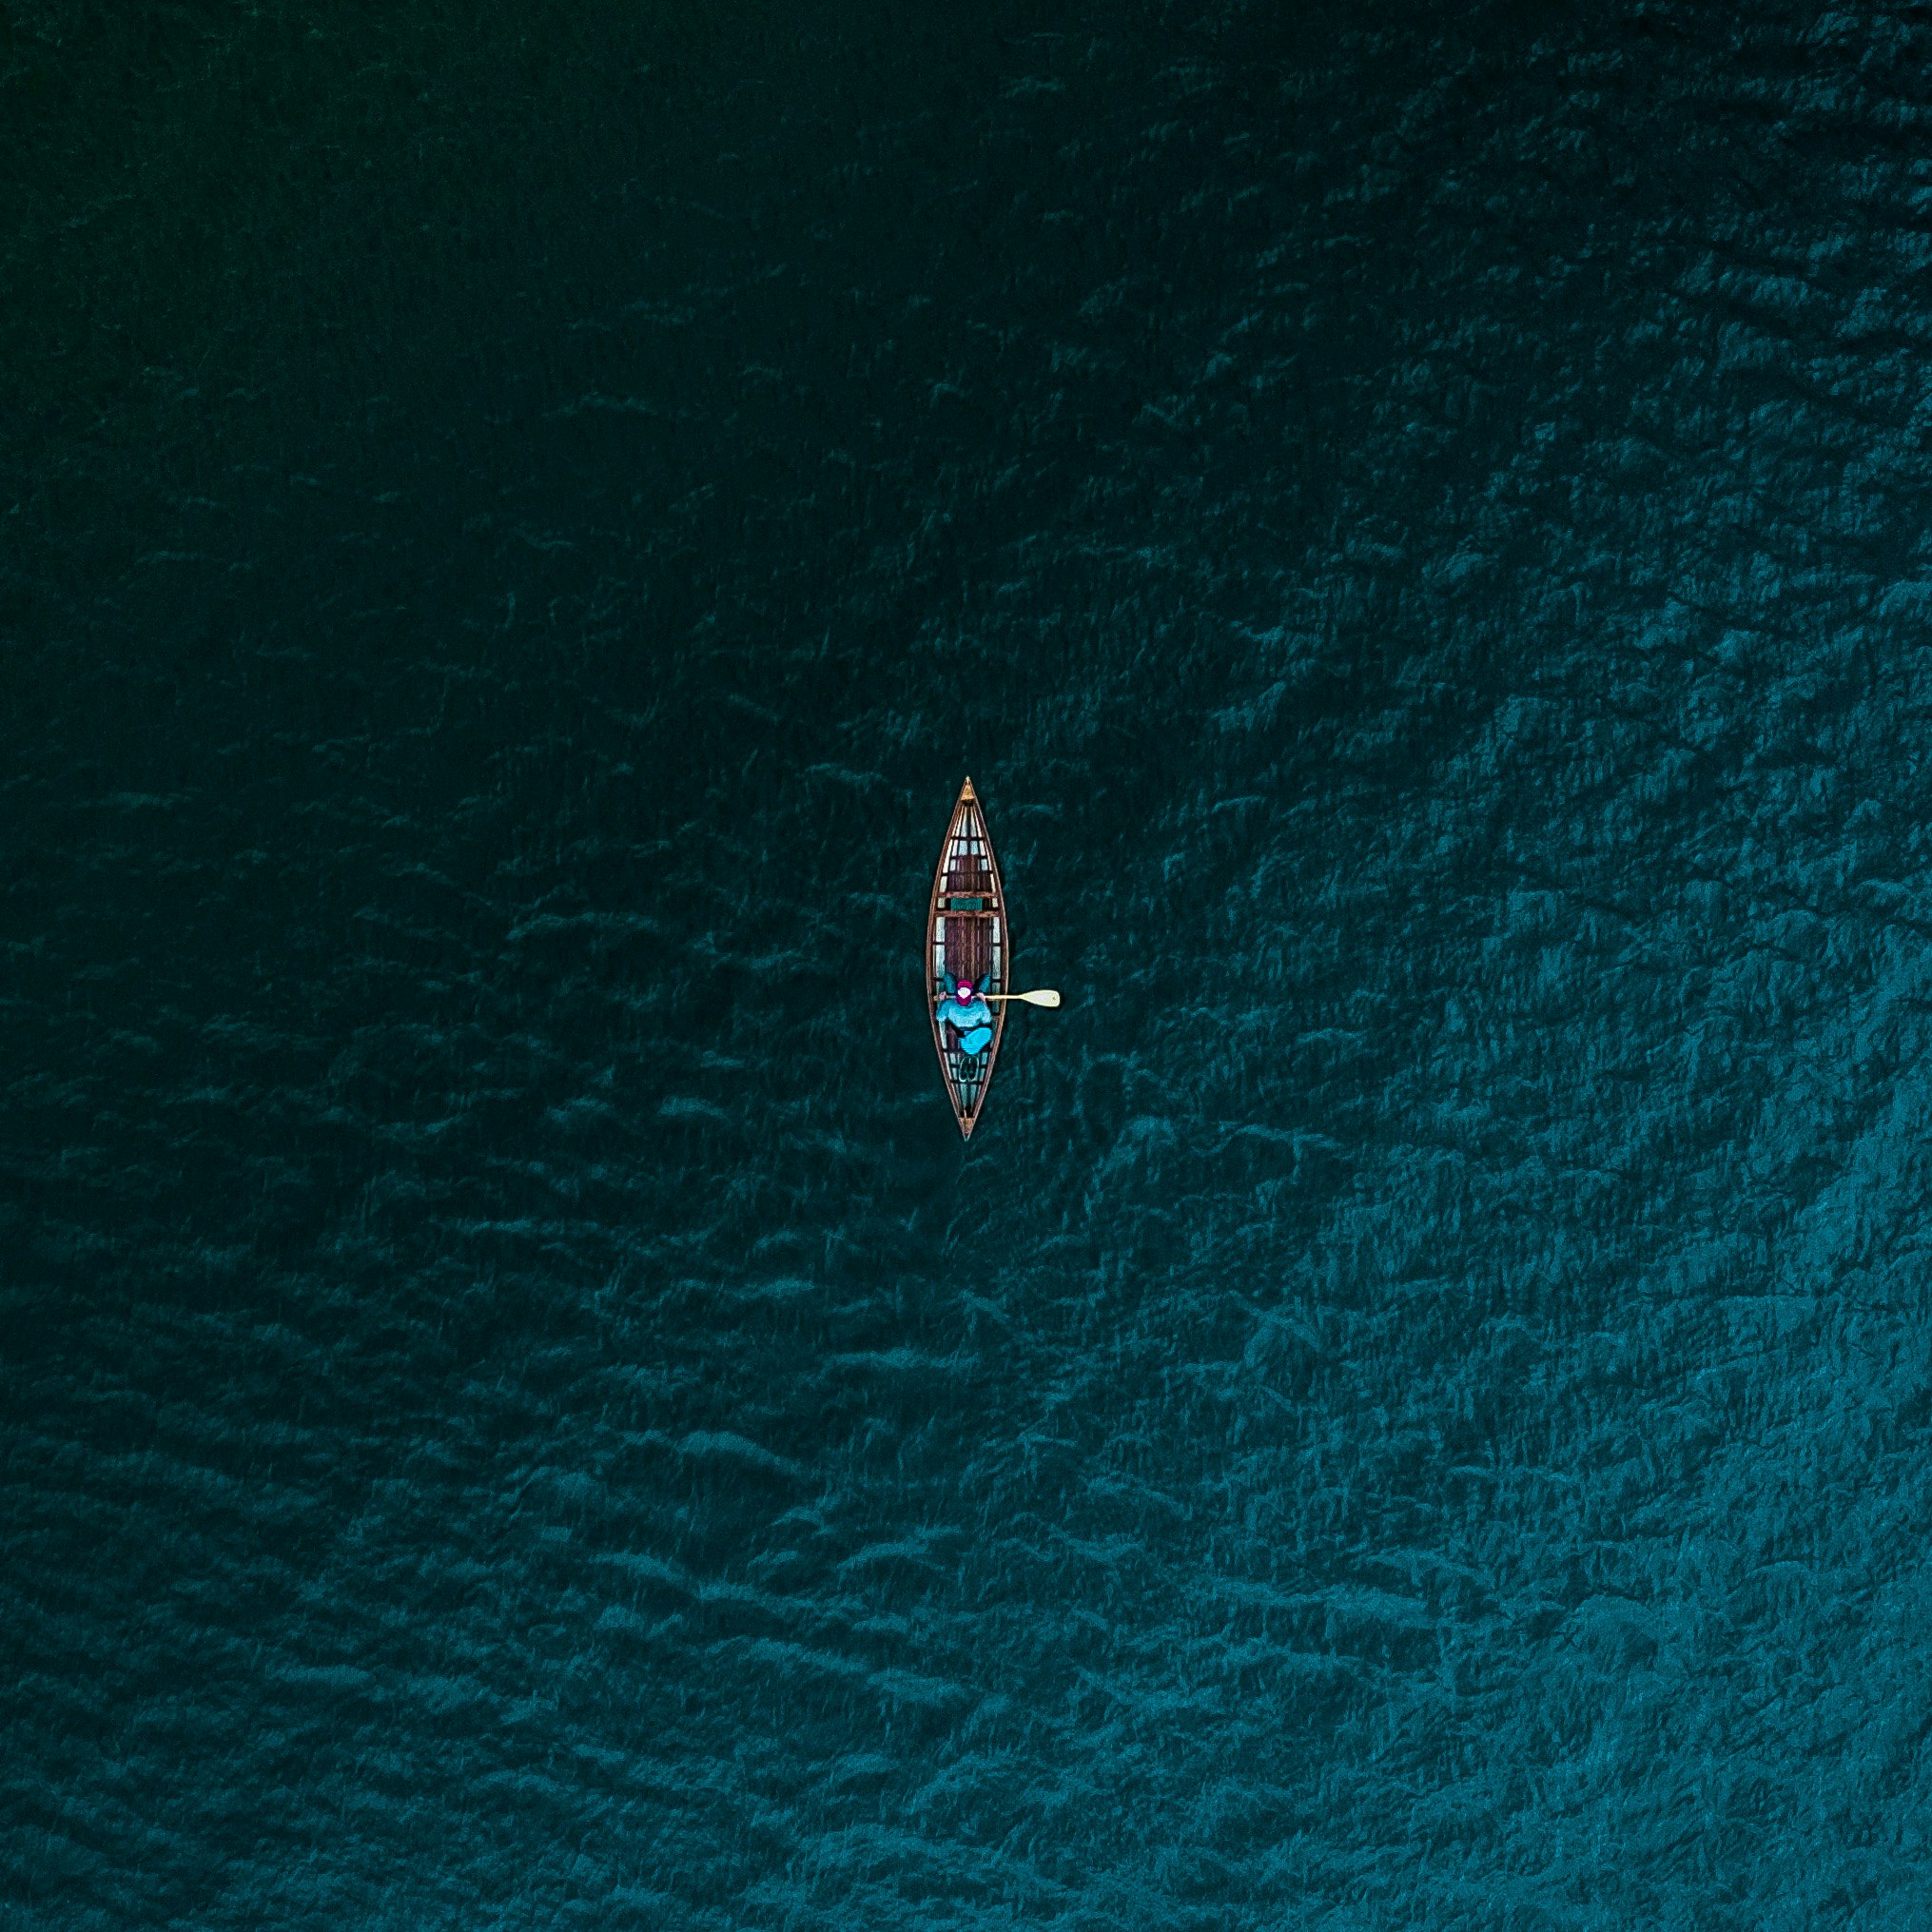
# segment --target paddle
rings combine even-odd
[[[1008,1001],[1017,1001],[1047,1008],[1059,1008],[1062,1003],[1060,991],[1050,989],[1041,989],[1025,992],[993,995],[983,994],[979,996],[989,1005]]]

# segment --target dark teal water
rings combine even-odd
[[[12,1928],[1385,1928],[1903,1932],[1932,1916],[1932,16],[1922,7],[884,7],[71,5],[12,0],[0,39],[0,615],[6,960],[0,979],[0,1924]],[[982,1127],[961,1148],[921,1010],[920,920],[946,811],[969,771],[1005,865],[1020,976],[1067,1004],[1014,1016]]]

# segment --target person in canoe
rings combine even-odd
[[[990,1006],[969,980],[955,980],[949,972],[945,977],[949,991],[938,1003],[937,1016],[941,1022],[951,1024],[960,1033],[960,1050],[967,1057],[975,1057],[990,1044],[994,1029],[994,1017]]]

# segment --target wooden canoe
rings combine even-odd
[[[1008,976],[1008,936],[1003,889],[983,811],[968,777],[961,790],[944,842],[929,903],[925,956],[927,1006],[946,1086],[963,1136],[970,1138],[985,1100],[1003,1036],[1006,1005],[994,1005],[993,1039],[983,1052],[969,1060],[959,1051],[959,1030],[938,1018],[937,1004],[949,990],[946,975],[967,979],[986,993],[1006,992]]]

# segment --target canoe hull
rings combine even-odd
[[[969,1059],[959,1051],[959,1030],[938,1018],[937,1004],[948,990],[946,975],[969,979],[985,993],[1008,991],[1009,946],[1003,888],[981,805],[968,777],[957,800],[942,848],[929,903],[924,959],[928,1009],[945,1084],[963,1136],[969,1139],[982,1110],[1004,1033],[1006,1005],[994,1006],[993,1039],[984,1051]]]

